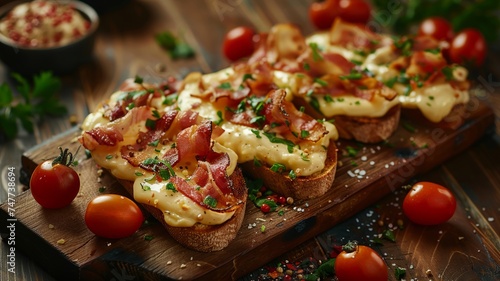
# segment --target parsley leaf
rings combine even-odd
[[[0,85],[0,122],[2,125],[0,128],[0,135],[4,136],[8,139],[14,139],[19,132],[18,121],[27,132],[32,133],[35,120],[39,119],[45,116],[62,116],[67,114],[67,109],[55,95],[61,89],[61,81],[50,72],[43,72],[34,76],[32,85],[26,78],[17,73],[12,73],[12,76],[17,84],[16,87],[17,92],[21,96],[22,100],[15,100],[13,91],[6,82]]]

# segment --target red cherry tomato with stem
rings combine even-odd
[[[441,17],[430,17],[421,22],[419,26],[418,33],[420,35],[429,36],[434,38],[440,41],[450,41],[453,37],[454,33],[451,24],[445,19]]]
[[[254,52],[255,46],[254,38],[256,34],[252,28],[243,26],[239,26],[230,30],[224,37],[223,46],[223,53],[226,58],[232,61],[235,61],[245,57],[249,56]]]
[[[87,207],[85,215],[85,222],[90,231],[103,238],[116,239],[127,237],[135,233],[140,227],[144,220],[143,214],[135,202],[126,197],[115,194],[105,194],[97,197],[90,201]]]
[[[343,251],[338,255],[335,261],[335,273],[339,281],[357,281],[361,280],[380,281],[388,281],[388,269],[383,259],[371,247],[360,245],[353,241],[348,243],[342,247]]]
[[[60,147],[60,155],[54,160],[48,160],[41,163],[36,167],[31,176],[30,181],[30,185],[31,193],[36,201],[44,208],[55,209],[67,206],[72,202],[79,192],[80,186],[80,179],[75,170],[70,167],[73,162],[73,156],[67,149],[63,151]]]
[[[456,207],[456,200],[453,194],[446,188],[437,184],[429,182],[418,182],[412,186],[411,190],[407,194],[403,202],[403,213],[413,222],[422,225],[437,225],[448,221],[454,214]]]
[[[487,51],[487,44],[485,39],[483,35],[476,29],[472,28],[468,28],[461,31],[455,36],[451,42],[449,53],[450,58],[452,62],[460,64],[466,64],[471,63],[477,67],[480,67],[483,63],[485,59]]]

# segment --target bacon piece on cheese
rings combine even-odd
[[[392,40],[388,37],[375,33],[362,25],[346,22],[337,17],[329,32],[330,40],[330,44],[344,47],[351,50],[360,50],[369,51],[384,46],[392,45]]]
[[[134,108],[125,116],[118,121],[109,123],[105,126],[100,126],[87,131],[82,134],[81,142],[85,148],[91,151],[98,148],[100,145],[105,146],[113,146],[124,140],[124,136],[134,124],[141,122],[145,122],[148,118],[152,118],[152,113],[150,108],[146,107],[137,107],[139,108]]]
[[[328,133],[323,125],[310,116],[299,110],[290,102],[285,99],[286,93],[285,91],[280,89],[272,91],[268,94],[266,101],[264,104],[263,114],[266,118],[266,123],[271,124],[275,124],[274,127],[269,131],[285,134],[286,132],[290,132],[300,139],[307,140],[315,142],[321,139],[324,135]]]
[[[439,53],[433,53],[426,51],[415,51],[412,55],[410,61],[410,65],[406,71],[407,75],[412,76],[416,76],[418,75],[422,77],[426,77],[437,71],[439,71],[448,64],[447,63],[443,56]]]

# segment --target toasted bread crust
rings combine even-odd
[[[277,193],[286,197],[291,197],[295,199],[309,199],[318,197],[326,193],[332,186],[335,176],[337,164],[337,148],[333,140],[328,146],[327,159],[325,163],[325,167],[322,171],[309,176],[292,179],[287,175],[278,174],[270,169],[269,167],[263,166],[258,167],[254,165],[253,161],[242,163],[241,166],[245,173],[254,178],[259,178],[263,179],[265,186]]]
[[[444,117],[442,121],[435,123],[429,120],[422,114],[420,110],[416,109],[406,109],[406,108],[402,110],[402,115],[406,118],[410,120],[418,122],[430,127],[438,127],[438,128],[455,130],[459,128],[465,121],[467,114],[467,110],[465,104],[456,104],[452,109],[448,115]]]
[[[333,118],[335,119],[334,123],[336,126],[340,137],[344,139],[353,139],[365,143],[377,143],[386,140],[395,132],[398,127],[400,117],[401,107],[400,105],[396,105],[389,110],[384,116],[375,118],[366,117],[336,116]]]
[[[383,117],[357,117],[342,115],[331,117],[334,119],[334,123],[339,133],[339,137],[343,139],[353,139],[360,142],[367,143],[377,143],[387,139],[397,130],[399,122],[401,109],[401,105],[394,105]],[[302,98],[294,98],[294,103],[299,107],[303,106],[305,108],[305,112],[315,118],[320,119],[326,118],[325,116],[316,110]]]
[[[184,246],[191,249],[202,252],[212,252],[224,249],[236,236],[242,224],[245,213],[247,197],[247,190],[244,178],[240,169],[237,167],[230,177],[233,184],[234,194],[241,202],[240,206],[235,212],[232,218],[220,225],[203,225],[198,223],[191,227],[174,227],[167,224],[163,217],[163,213],[158,209],[150,205],[142,204],[142,206],[158,220],[166,229],[169,234],[178,242]],[[133,194],[133,183],[129,181],[118,180],[130,194]]]

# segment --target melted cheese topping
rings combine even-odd
[[[120,147],[131,144],[135,144],[138,134],[146,131],[145,122],[136,122],[127,127],[122,133],[123,139],[119,146],[100,146],[96,149],[92,151],[93,158],[97,165],[110,171],[114,177],[125,180],[134,182],[133,196],[137,202],[153,206],[161,210],[164,214],[164,218],[166,223],[172,226],[181,227],[189,227],[197,223],[208,225],[222,224],[233,216],[234,212],[216,212],[202,207],[181,193],[164,189],[168,181],[158,182],[154,174],[139,167],[134,167],[125,159],[121,157]],[[110,123],[109,120],[102,117],[102,112],[98,111],[91,114],[86,118],[82,127],[87,130]],[[236,167],[238,157],[234,151],[214,141],[213,150],[220,153],[227,153],[230,159],[230,164],[226,171],[230,176]],[[180,170],[179,165],[173,166],[176,175],[183,177],[190,174],[195,168],[196,163],[192,163],[192,165],[186,169]],[[163,155],[171,146],[173,142],[167,143],[159,143],[156,149],[159,155]],[[111,99],[114,100],[119,93],[115,93]],[[167,131],[166,134],[171,135],[176,133]],[[144,187],[146,184],[150,190]],[[154,179],[148,181],[145,179]]]
[[[233,215],[235,211],[229,212],[216,212],[202,207],[178,191],[167,188],[167,182],[149,181],[147,176],[137,178],[134,182],[134,199],[138,202],[150,205],[162,211],[165,222],[169,225],[179,227],[190,227],[197,223],[208,225],[219,225],[230,219]]]
[[[334,125],[328,122],[323,122],[329,133],[316,143],[308,142],[304,142],[299,145],[294,146],[293,151],[289,153],[287,144],[275,143],[271,143],[270,140],[261,133],[257,136],[250,127],[224,122],[219,125],[226,131],[221,136],[217,138],[218,142],[236,152],[238,156],[238,162],[243,163],[257,159],[271,165],[275,163],[280,163],[289,169],[294,170],[297,176],[307,176],[323,170],[327,155],[327,148],[331,140],[335,140],[339,137],[337,131]],[[201,79],[208,84],[216,84],[216,79],[223,79],[226,72],[219,72],[219,75],[212,74],[208,75],[194,74],[189,75],[185,80],[185,85],[183,90],[179,93],[178,105],[181,110],[186,110],[191,109],[199,112],[201,116],[214,120],[220,120],[216,112],[224,108],[216,108],[213,104],[205,102],[193,95],[199,94],[199,84]]]
[[[329,32],[325,31],[326,32],[319,32],[309,36],[306,39],[306,44],[315,43],[320,47],[320,49],[327,53],[333,53],[340,54],[348,60],[363,61],[364,57],[359,54],[357,54],[351,50],[347,49],[343,47],[330,44],[330,36]]]
[[[344,101],[340,106],[339,103],[327,102],[322,99],[318,99],[320,109],[325,116],[330,117],[338,115],[377,117],[384,115],[391,107],[399,103],[405,108],[418,108],[426,118],[433,122],[439,122],[450,113],[453,107],[458,104],[463,104],[469,102],[469,92],[455,89],[449,84],[436,84],[423,87],[406,94],[406,85],[395,83],[394,88],[399,94],[398,98],[388,102],[383,102],[379,96],[371,103],[367,101],[353,97],[341,97]],[[376,49],[373,53],[367,55],[366,58],[358,55],[351,51],[339,46],[334,46],[330,44],[328,32],[311,35],[306,41],[317,43],[324,51],[329,52],[338,53],[350,60],[356,60],[362,62],[361,68],[369,70],[379,81],[386,81],[401,74],[397,71],[389,68],[388,65],[397,58],[390,45]],[[312,99],[305,99],[309,102]]]
[[[451,111],[456,104],[466,104],[469,100],[469,96],[468,91],[462,91],[452,88],[450,84],[439,84],[437,85],[433,85],[429,87],[418,88],[417,90],[411,92],[407,95],[399,95],[399,99],[401,102],[403,107],[410,108],[418,108],[427,119],[435,123],[442,121]]]

